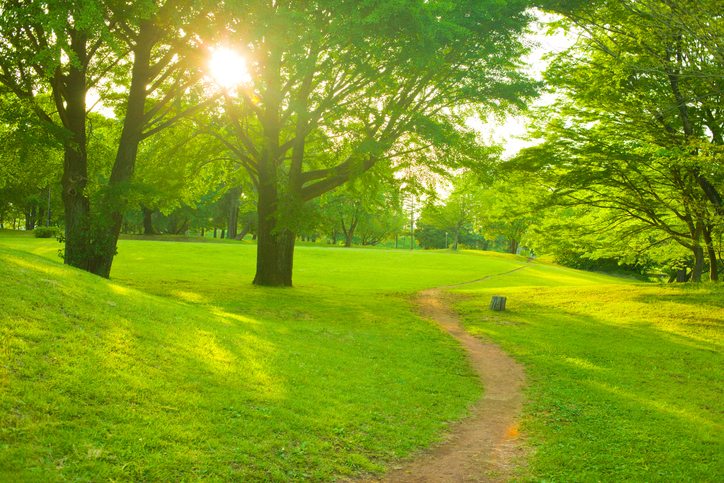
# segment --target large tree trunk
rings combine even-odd
[[[292,286],[292,275],[294,247],[296,236],[290,229],[277,230],[278,210],[280,206],[277,185],[277,175],[274,159],[267,153],[259,164],[258,202],[257,207],[258,214],[257,269],[253,284],[264,286],[281,286],[288,287]]]
[[[89,270],[91,246],[90,227],[90,202],[85,192],[87,180],[86,127],[86,82],[85,71],[71,63],[65,87],[67,93],[66,98],[64,127],[70,131],[72,139],[64,145],[64,169],[61,182],[63,190],[61,196],[65,210],[65,234],[64,263],[84,270]],[[77,54],[79,59],[86,59],[86,37],[79,33],[72,42],[71,49]],[[56,95],[57,101],[61,97]]]
[[[277,220],[276,213],[278,202],[276,183],[259,183],[258,214],[257,271],[252,284],[266,286],[292,286],[292,275],[294,247],[296,236],[289,230],[276,231]]]
[[[91,262],[90,271],[105,278],[109,277],[126,206],[123,193],[117,188],[132,181],[138,149],[142,136],[147,88],[151,75],[150,63],[151,51],[156,41],[157,32],[152,20],[141,20],[137,43],[134,52],[134,60],[126,114],[117,152],[108,187],[100,208],[100,222],[94,228],[94,256]]]

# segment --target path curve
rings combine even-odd
[[[452,425],[450,434],[444,441],[417,458],[394,468],[381,478],[361,480],[370,483],[450,483],[467,482],[498,483],[508,481],[518,467],[525,465],[526,450],[518,434],[518,420],[523,404],[523,391],[526,381],[523,367],[492,342],[471,336],[461,326],[459,317],[450,307],[443,289],[450,287],[439,287],[418,292],[414,299],[420,315],[435,321],[464,347],[472,367],[479,376],[484,388],[484,394],[469,410],[470,416]]]

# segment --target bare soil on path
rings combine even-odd
[[[484,394],[469,410],[470,416],[452,425],[445,440],[414,459],[391,470],[383,478],[360,480],[369,483],[449,483],[468,482],[501,483],[507,481],[525,466],[527,449],[518,433],[517,422],[523,406],[523,388],[526,382],[524,368],[491,342],[471,336],[461,326],[459,317],[449,306],[449,296],[444,293],[444,287],[425,290],[418,293],[414,300],[421,316],[434,320],[465,347],[472,368],[479,376],[484,388]]]

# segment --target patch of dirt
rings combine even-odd
[[[458,315],[449,307],[449,300],[439,287],[419,292],[414,300],[421,316],[434,320],[466,349],[471,366],[479,376],[484,388],[484,394],[469,410],[470,416],[452,426],[450,434],[444,441],[416,458],[392,469],[382,478],[356,480],[360,483],[449,483],[468,482],[499,483],[507,481],[525,469],[528,450],[518,431],[518,420],[523,404],[523,391],[526,381],[523,367],[491,342],[471,336],[461,326]]]

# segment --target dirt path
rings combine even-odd
[[[484,394],[470,409],[470,416],[454,425],[445,441],[434,447],[420,457],[392,470],[382,479],[364,480],[368,482],[391,483],[410,483],[505,482],[513,475],[513,471],[520,466],[525,466],[525,449],[517,430],[517,419],[521,411],[523,402],[522,388],[525,384],[524,368],[493,343],[473,337],[462,329],[458,317],[450,308],[442,287],[419,292],[414,300],[421,315],[435,321],[461,343],[466,350],[472,367],[479,376],[484,388]]]

